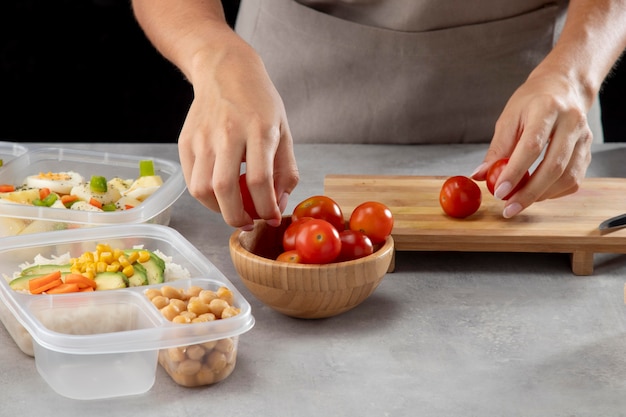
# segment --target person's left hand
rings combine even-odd
[[[500,198],[506,197],[536,161],[545,153],[527,184],[506,201],[503,213],[504,218],[513,217],[535,202],[551,198],[557,198],[577,191],[584,177],[591,160],[591,145],[593,137],[587,122],[586,113],[591,101],[582,88],[556,71],[536,71],[519,87],[509,100],[496,123],[494,135],[483,162],[472,175],[473,180],[485,180],[489,167],[499,159],[509,157],[509,163],[502,172],[495,185],[495,197]]]

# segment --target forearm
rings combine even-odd
[[[567,80],[575,85],[588,108],[596,96],[605,78],[626,47],[626,0],[571,0],[568,11],[568,15],[561,35],[554,48],[531,75],[554,71],[564,75]]]
[[[177,66],[193,84],[194,68],[206,67],[207,60],[219,58],[234,40],[239,44],[239,39],[228,25],[225,18],[221,0],[133,0],[132,4],[136,19],[149,39],[161,54]]]

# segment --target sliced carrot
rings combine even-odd
[[[125,207],[126,210],[134,208],[134,207],[135,206],[131,205],[126,204]]]
[[[63,284],[63,282],[60,278],[58,279],[50,282],[35,289],[30,291],[32,295],[33,294],[42,294],[42,293],[50,290],[58,286]]]
[[[79,292],[92,292],[96,290],[92,287],[86,287],[85,288],[81,288],[80,287]]]
[[[49,188],[41,188],[39,191],[39,198],[42,200],[46,198],[51,192]]]
[[[93,198],[92,197],[88,203],[98,208],[102,208],[102,203],[99,201]]]
[[[30,293],[35,294],[40,293],[46,290],[40,290],[41,287],[46,287],[46,289],[51,288],[46,286],[52,282],[61,281],[61,274],[60,270],[51,273],[47,275],[41,277],[30,279],[28,282]]]
[[[11,192],[15,191],[15,187],[13,185],[9,184],[0,184],[0,192]]]
[[[95,281],[81,274],[73,273],[66,275],[64,280],[66,284],[72,283],[77,284],[80,289],[89,287],[95,289],[97,285]]]
[[[61,196],[61,202],[65,205],[69,204],[78,200],[78,198],[76,195],[72,195],[68,194],[69,195],[65,195]]]
[[[79,288],[78,284],[74,283],[63,283],[50,289],[46,291],[46,294],[62,294],[67,293],[78,292]]]

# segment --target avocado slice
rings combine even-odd
[[[94,280],[97,285],[96,290],[108,290],[125,288],[129,286],[129,279],[123,273],[119,272],[104,272],[96,274]]]
[[[153,284],[164,283],[165,261],[152,252],[148,251],[150,255],[150,259],[145,262],[137,262],[132,266],[138,265],[142,265],[145,269],[148,282],[148,285]],[[134,251],[139,251],[144,249],[130,249],[125,251],[127,254]]]
[[[144,266],[137,262],[137,263],[133,264],[134,274],[128,278],[129,284],[130,287],[148,285],[147,271]]]
[[[21,273],[22,276],[27,275],[43,275],[51,273],[57,271],[61,271],[62,274],[66,274],[71,272],[71,264],[58,265],[52,264],[44,264],[40,265],[35,265],[24,269]]]

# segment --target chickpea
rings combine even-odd
[[[201,344],[205,350],[209,351],[213,349],[216,345],[218,341],[217,340],[213,340],[211,341],[205,342]]]
[[[225,338],[217,341],[215,348],[215,350],[217,350],[223,353],[228,353],[232,352],[235,348],[235,344],[231,338]]]
[[[183,315],[177,315],[171,320],[173,323],[180,324],[187,324],[191,323],[191,319],[190,318]]]
[[[170,296],[170,306],[171,304],[175,310],[179,313],[187,310],[187,306],[184,300],[174,298],[173,300]]]
[[[177,372],[184,375],[193,375],[198,373],[202,367],[202,363],[196,360],[187,359],[179,363],[178,367]]]
[[[171,299],[181,299],[182,297],[180,290],[168,285],[164,285],[166,286],[161,287],[161,291],[162,295]]]
[[[231,290],[226,287],[220,287],[217,291],[216,293],[218,297],[219,298],[225,301],[229,304],[232,305],[234,304],[234,295]]]
[[[230,375],[233,371],[235,366],[235,363],[229,363],[221,370],[215,373],[215,382],[218,382],[224,379]]]
[[[200,345],[192,345],[187,348],[186,353],[187,358],[191,359],[192,360],[200,361],[202,359],[206,352],[204,348]]]
[[[211,368],[205,365],[201,368],[201,369],[196,376],[198,385],[204,385],[213,384],[211,383],[217,382],[216,379],[215,374]]]
[[[216,317],[221,318],[222,312],[225,308],[229,306],[229,305],[226,301],[219,299],[213,299],[209,304],[209,308],[212,313],[215,314]]]
[[[162,296],[161,290],[152,288],[145,291],[145,295],[149,298],[148,299],[152,300],[157,296]]]
[[[224,309],[221,314],[221,318],[224,319],[236,316],[240,311],[239,309],[229,305],[228,307],[224,308]]]
[[[186,357],[185,350],[185,348],[175,347],[177,348],[171,348],[167,349],[167,359],[174,362],[179,362],[183,361]]]
[[[198,296],[203,289],[201,287],[197,286],[191,286],[187,289],[186,293],[192,297],[198,297]]]
[[[214,299],[218,298],[217,294],[213,291],[209,290],[202,290],[198,295],[198,296],[204,303],[208,304]]]
[[[192,312],[199,316],[200,315],[207,313],[209,310],[209,305],[203,302],[199,299],[195,299],[197,300],[190,301],[187,306],[187,310]]]
[[[170,299],[161,295],[158,295],[154,297],[151,300],[153,304],[156,308],[161,309],[170,303]]]
[[[168,305],[164,307],[160,310],[162,314],[167,320],[171,321],[180,313],[173,306],[172,304],[168,304]]]
[[[217,350],[212,350],[208,355],[207,359],[206,359],[208,366],[216,372],[221,371],[227,364],[226,355],[225,357],[224,353]]]

